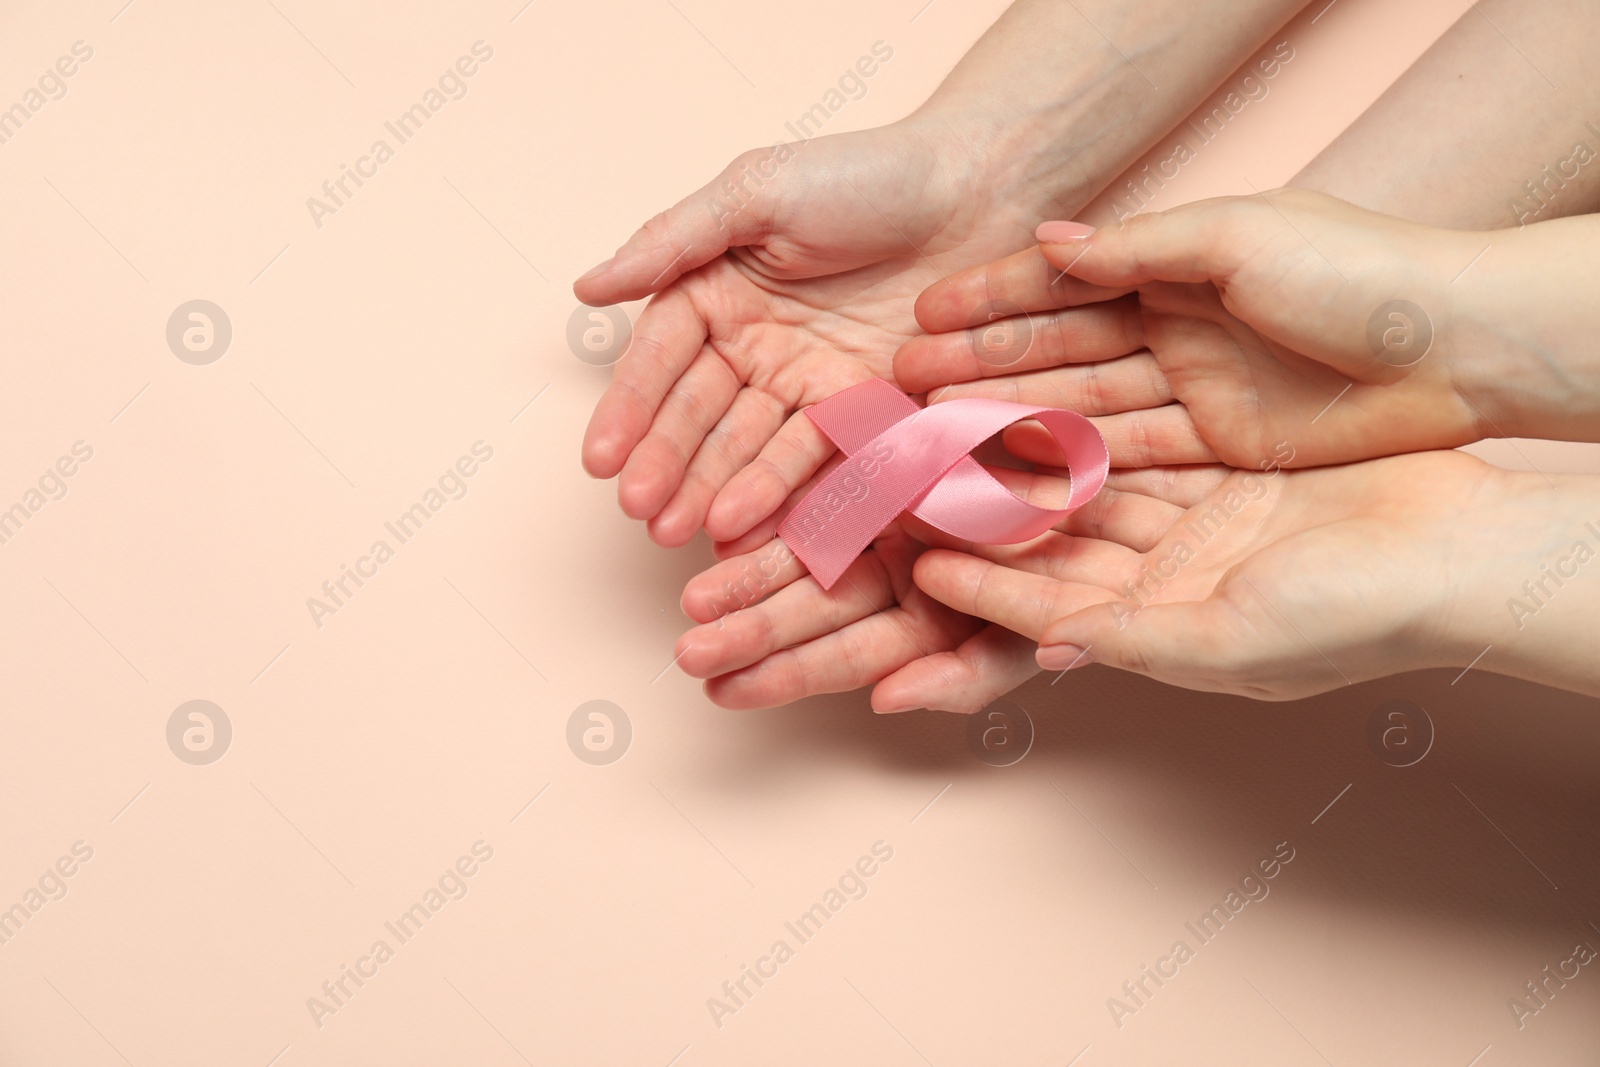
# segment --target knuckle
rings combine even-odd
[[[1082,369],[1081,383],[1082,397],[1081,402],[1085,411],[1092,414],[1101,414],[1109,410],[1108,399],[1106,392],[1106,384],[1103,377],[1100,364],[1092,362],[1084,365]]]
[[[1147,464],[1151,453],[1151,433],[1148,419],[1142,411],[1133,415],[1128,426],[1128,438],[1134,461],[1141,465]]]
[[[1150,650],[1140,640],[1134,639],[1121,642],[1117,645],[1115,652],[1116,665],[1123,669],[1146,676],[1150,675],[1154,664]]]
[[[1072,325],[1068,311],[1062,310],[1037,317],[1033,329],[1035,335],[1041,343],[1040,355],[1044,363],[1050,364],[1058,363],[1070,355],[1073,339]]]
[[[612,389],[627,402],[647,416],[653,415],[660,396],[648,394],[632,381],[624,379],[613,382]]]
[[[971,591],[971,600],[973,612],[986,619],[992,612],[991,600],[998,594],[992,587],[997,568],[991,565],[981,568]]]
[[[646,371],[666,363],[668,352],[665,342],[660,338],[649,334],[635,333],[625,354],[625,362],[619,363],[619,369],[625,368],[631,370],[642,366]]]
[[[680,388],[669,395],[663,406],[664,410],[670,411],[689,426],[699,430],[709,422],[710,410],[704,398],[694,389]]]
[[[779,647],[777,628],[771,612],[759,606],[747,612],[750,616],[755,646],[762,651],[769,652]]]
[[[640,228],[640,232],[652,241],[661,244],[668,244],[673,233],[672,219],[669,210],[658,213],[647,220]]]

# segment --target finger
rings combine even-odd
[[[731,162],[717,177],[667,210],[650,219],[623,244],[613,256],[578,279],[573,290],[580,300],[592,306],[603,306],[640,298],[663,289],[676,279],[722,255],[730,248],[752,243],[766,233],[772,218],[773,198],[758,187],[730,205],[725,183],[740,174],[740,170],[770,164],[774,148],[744,153]]]
[[[1036,640],[1054,620],[1114,596],[1108,590],[1088,585],[1061,582],[1030,571],[1017,570],[974,556],[932,548],[919,557],[912,572],[916,585],[930,596],[958,612],[983,618]]]
[[[1141,551],[1113,541],[1052,531],[1026,543],[1015,545],[992,545],[957,541],[930,530],[931,535],[924,543],[929,546],[995,564],[1002,569],[1023,572],[1056,581],[1066,581],[1108,589],[1118,589],[1140,574],[1144,556]]]
[[[1019,311],[1040,312],[1111,299],[1124,293],[1126,288],[1106,288],[1087,284],[1047,262],[1038,245],[1002,259],[962,270],[929,286],[917,299],[914,310],[918,322],[929,334],[965,329],[987,322],[997,307],[1010,304]]]
[[[763,520],[744,534],[730,541],[713,541],[713,554],[721,561],[755,550],[777,537],[777,530],[787,509],[781,509],[773,515]]]
[[[706,530],[715,540],[724,541],[738,539],[758,523],[774,514],[794,492],[816,474],[835,449],[832,443],[803,411],[794,413],[761,449],[755,459],[732,476],[717,495],[706,517]]]
[[[1276,630],[1249,623],[1224,598],[1213,597],[1205,601],[1150,605],[1135,611],[1121,600],[1088,607],[1052,623],[1043,633],[1038,659],[1044,669],[1065,669],[1065,664],[1096,662],[1192,689],[1237,693],[1262,699],[1283,698],[1278,691],[1247,681],[1264,636],[1272,646],[1278,645]]]
[[[701,350],[707,336],[706,327],[685,294],[675,290],[652,301],[639,318],[631,344],[614,369],[612,381],[597,404],[586,429],[582,452],[584,468],[595,478],[609,478],[618,475],[633,450],[649,430],[661,402]]]
[[[691,579],[687,584],[680,600],[680,607],[687,616],[699,623],[710,623],[732,612],[752,606],[808,574],[804,565],[780,539],[775,538],[760,546],[723,560]]]
[[[1201,436],[1183,404],[1168,404],[1161,407],[1093,417],[1092,421],[1105,439],[1112,466],[1121,468],[1160,465],[1215,463],[1219,458]],[[1065,457],[1049,432],[1036,422],[1026,421],[1014,424],[1003,431],[1002,440],[1006,449],[1016,456],[1034,463],[1055,466],[1064,465]]]
[[[781,650],[826,636],[896,603],[895,592],[880,561],[871,552],[858,559],[831,590],[824,590],[809,576],[786,585],[758,603],[687,631],[678,641],[678,665],[692,677],[711,678],[749,666]]]
[[[1218,488],[1236,469],[1222,464],[1204,465],[1156,466],[1115,470],[1109,473],[1105,485],[1108,490],[1142,494],[1186,510],[1196,505]],[[1054,468],[1041,468],[1046,473],[1056,473]]]
[[[757,455],[760,449],[783,424],[783,409],[775,400],[757,390],[743,389],[738,392],[726,414],[706,436],[688,466],[678,490],[649,524],[650,535],[659,544],[673,548],[687,543],[703,525],[712,502],[728,481]]]
[[[1259,250],[1267,239],[1281,237],[1285,220],[1262,197],[1224,197],[1200,201],[1164,211],[1142,213],[1074,240],[1041,243],[1042,255],[1050,264],[1090,284],[1115,287],[1134,287],[1153,281],[1225,283],[1250,255]]]
[[[786,516],[836,464],[831,460],[824,463],[812,477],[789,494],[784,503],[741,535],[728,541],[713,541],[713,550],[718,559],[726,559],[761,547],[778,536],[778,529]]]
[[[663,401],[645,438],[632,450],[619,478],[618,499],[624,513],[636,519],[648,519],[656,515],[681,485],[686,468],[708,432],[726,413],[741,385],[731,368],[708,348],[697,357]]]
[[[916,657],[877,683],[870,697],[874,710],[884,714],[923,708],[967,714],[975,713],[1028,680],[1040,670],[1035,662],[1036,642],[999,626],[988,625],[953,650]]]
[[[1127,298],[1057,311],[1026,315],[1006,314],[971,330],[911,337],[895,354],[894,379],[908,392],[923,392],[940,385],[1075,363],[1107,360],[1139,350],[1144,344],[1137,299]]]
[[[1187,509],[1137,491],[1132,492],[1109,487],[1104,487],[1092,500],[1069,515],[1056,529],[1077,538],[1112,543],[1142,554],[1154,549]]]
[[[1020,373],[946,386],[928,392],[929,404],[967,398],[996,399],[1037,406],[1062,407],[1087,415],[1102,415],[1163,406],[1175,399],[1167,377],[1157,359],[1146,350],[1125,357],[1029,373]]]
[[[772,707],[813,695],[848,691],[873,684],[933,650],[956,647],[982,627],[978,621],[943,610],[913,613],[897,607],[870,615],[838,631],[773,654],[752,665],[708,681],[705,688],[710,699],[720,706],[732,708]]]

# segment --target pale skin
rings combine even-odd
[[[644,295],[657,274],[666,290],[640,324],[638,340],[596,416],[585,449],[586,466],[598,476],[624,471],[618,490],[626,511],[648,520],[662,543],[682,543],[703,522],[728,556],[759,547],[770,535],[771,511],[815,470],[827,451],[802,418],[779,430],[789,411],[873,373],[885,375],[894,347],[917,332],[906,311],[913,293],[944,271],[1011,248],[1044,212],[1069,216],[1094,188],[1188,108],[1172,94],[1156,94],[1073,15],[1043,4],[1019,6],[973,53],[930,104],[907,122],[864,134],[816,139],[720,238],[747,246],[676,281],[678,273],[722,252],[716,235],[686,220],[704,204],[694,196],[635,236],[613,270],[580,283],[579,294],[597,304]],[[785,572],[766,582],[764,591],[785,590],[682,660],[720,704],[762,706],[876,682],[872,704],[880,710],[923,706],[973,711],[1031,675],[1033,641],[946,611],[912,585],[909,570],[922,548],[902,529],[893,528],[830,595]],[[1109,35],[1163,86],[1189,87],[1191,104],[1297,5],[1257,5],[1242,13],[1247,43],[1218,41],[1214,27],[1201,27],[1214,61],[1198,62],[1163,30],[1139,48],[1113,29]],[[1059,319],[1071,358],[1140,363],[1146,395],[1106,395],[1102,412],[1124,412],[1163,396],[1162,368],[1147,356],[1129,355],[1123,304],[1073,308]],[[1031,85],[962,119],[961,111],[997,82],[992,72],[1021,48],[1031,48],[1041,63],[1008,65],[1008,75],[1042,69],[1047,92]],[[1129,484],[1073,518],[1086,533],[1129,524],[1129,511],[1159,503]],[[686,589],[685,610],[707,620],[734,604],[716,599],[722,580],[715,569]],[[1099,130],[1074,102],[1138,101],[1138,120]],[[912,174],[918,195],[905,205],[874,181],[886,157],[897,175]],[[1375,160],[1348,135],[1340,148],[1364,176]],[[994,171],[963,164],[958,175],[933,157],[984,158]],[[1204,12],[1167,12],[1165,25],[1207,21]],[[1082,33],[1076,50],[1061,50],[1046,34]],[[1026,20],[1047,10],[1056,21],[1045,33]],[[1051,69],[1048,57],[1071,53],[1071,70]],[[1380,144],[1391,132],[1380,123],[1365,143]],[[1102,29],[1110,15],[1078,7]],[[669,267],[683,247],[712,239]],[[975,152],[975,130],[989,131]],[[1467,204],[1458,182],[1448,191]],[[884,214],[899,220],[887,235]],[[698,443],[714,422],[708,447]]]
[[[1503,232],[1442,231],[1366,212],[1319,194],[1285,190],[1262,197],[1196,203],[1041,249],[1046,259],[1093,285],[1139,290],[1147,344],[1168,374],[1182,419],[1165,446],[1182,453],[1207,448],[1236,466],[1188,466],[1152,471],[1142,491],[1162,505],[1140,537],[1051,535],[1023,546],[941,546],[917,558],[916,586],[947,605],[1040,639],[1039,666],[1062,671],[1098,661],[1188,687],[1285,700],[1408,669],[1469,665],[1600,695],[1600,672],[1592,657],[1600,566],[1586,567],[1600,552],[1600,478],[1506,472],[1456,452],[1423,451],[1495,434],[1600,441],[1600,313],[1588,296],[1600,280],[1600,217],[1566,219]],[[1401,368],[1368,347],[1367,311],[1401,291],[1434,308],[1432,348]],[[1049,462],[1049,451],[1021,435],[1012,450]],[[1322,390],[1342,381],[1339,399],[1313,419]],[[1453,263],[1486,245],[1491,249],[1464,275]],[[1288,442],[1263,463],[1252,458],[1271,439]]]
[[[1039,638],[1041,666],[1064,671],[1099,662],[1188,688],[1274,700],[1298,698],[1393,673],[1431,667],[1475,667],[1600,696],[1600,674],[1592,655],[1600,565],[1594,562],[1600,531],[1600,478],[1503,471],[1459,451],[1412,453],[1353,465],[1277,471],[1270,476],[1216,466],[1188,468],[1180,484],[1151,490],[1166,506],[1153,525],[1153,547],[1053,533],[1022,547],[965,546],[965,551],[929,550],[915,564],[916,585],[950,606]]]
[[[684,544],[702,525],[719,541],[739,536],[780,502],[803,467],[815,468],[829,453],[827,442],[796,410],[869,376],[890,377],[894,351],[919,330],[910,309],[917,293],[944,274],[1026,245],[1040,219],[1077,210],[1112,176],[1150,145],[1301,5],[1285,0],[1231,0],[1226,21],[1211,17],[1203,5],[1173,0],[1141,5],[1020,0],[974,47],[925,106],[901,122],[877,130],[814,138],[780,161],[770,147],[741,155],[708,185],[648,222],[610,259],[577,281],[579,299],[598,306],[656,293],[586,432],[582,458],[592,476],[619,478],[619,502],[664,545]],[[1108,33],[1140,62],[1137,68],[1100,34]],[[1120,120],[1109,128],[1098,116],[1112,110]]]
[[[1581,578],[1581,555],[1600,550],[1600,479],[1511,474],[1445,449],[1493,434],[1600,440],[1600,314],[1586,297],[1600,282],[1600,216],[1568,219],[1502,232],[1448,231],[1381,216],[1319,194],[1290,190],[1255,197],[1202,202],[1041,248],[1043,259],[1097,291],[1138,291],[1129,336],[1148,347],[1176,401],[1156,409],[1176,417],[1160,438],[1126,429],[1128,412],[1099,419],[1113,451],[1141,449],[1141,468],[1115,473],[1108,493],[1053,534],[1022,547],[957,545],[926,527],[911,531],[929,550],[912,563],[916,589],[950,607],[1043,642],[1036,662],[1057,671],[1099,661],[1194,687],[1280,700],[1406,669],[1473,663],[1490,645],[1481,667],[1600,693],[1584,640],[1594,595],[1547,584],[1525,591],[1517,582]],[[791,562],[771,579],[781,590],[764,604],[688,634],[685,660],[710,656],[742,678],[792,685],[807,650],[784,625],[836,625],[846,599],[825,595]],[[1398,293],[1431,310],[1427,350],[1373,350],[1367,327],[1372,312]],[[925,322],[962,304],[951,295],[1009,264],[978,267],[929,291],[918,308]],[[1045,464],[1059,461],[1046,436],[1010,433],[1010,451]],[[834,641],[837,669],[860,669],[867,651]],[[1020,304],[1060,302],[1059,292],[1011,286]],[[1020,495],[1036,498],[1050,491],[1021,475],[1009,475]],[[1009,379],[1023,401],[1042,402],[1025,374]],[[713,599],[689,608],[707,619],[735,605]],[[702,577],[717,578],[747,565],[735,558]],[[1194,463],[1219,457],[1244,470]],[[926,348],[949,340],[936,335],[911,343]]]
[[[919,330],[911,310],[917,294],[940,276],[1025,246],[1040,219],[1075,212],[1109,179],[1149,147],[1300,7],[1299,0],[1229,0],[1227,20],[1191,0],[1126,5],[1104,0],[1021,0],[979,41],[925,106],[903,121],[877,130],[814,138],[730,216],[708,208],[768,156],[770,148],[746,154],[704,188],[645,224],[611,259],[576,283],[579,299],[600,306],[656,293],[591,420],[582,455],[589,474],[618,478],[619,503],[663,545],[683,545],[702,525],[719,542],[743,539],[824,459],[830,447],[798,410],[870,375],[890,378],[894,352]],[[748,686],[733,678],[710,686],[714,700],[764,707],[905,672],[900,681],[964,690],[975,663],[1026,660],[1030,648],[1016,635],[952,614],[911,587],[910,564],[919,545],[896,554],[887,538],[864,557],[864,570],[840,587],[866,591],[838,620],[840,625],[889,609],[866,627],[888,626],[904,639],[849,634],[839,640],[866,649],[863,674],[806,676],[798,685]],[[827,640],[812,652],[829,659]]]

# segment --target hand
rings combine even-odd
[[[1240,0],[1223,21],[1195,4],[1169,0],[1133,8],[1018,0],[978,42],[917,114],[891,128],[808,141],[801,156],[773,169],[768,151],[742,156],[705,190],[657,218],[574,288],[585,302],[607,304],[661,292],[646,312],[586,435],[584,461],[591,475],[620,478],[619,497],[626,513],[648,520],[652,537],[664,545],[682,544],[700,523],[718,540],[739,538],[760,522],[815,470],[830,451],[806,419],[784,423],[797,408],[874,374],[888,378],[894,349],[917,330],[908,301],[939,274],[1022,248],[1039,218],[1070,216],[1240,62],[1301,0]],[[1146,59],[1137,69],[1103,35],[1112,18],[1117,36]],[[726,196],[725,180],[742,191],[713,218],[707,195]],[[1149,69],[1158,70],[1165,91],[1151,101]],[[1024,656],[1009,667],[1013,675],[1032,671]],[[760,177],[752,190],[745,164]]]
[[[1577,540],[1594,497],[1546,490],[1542,476],[1506,472],[1460,452],[1433,452],[1343,466],[1266,474],[1192,467],[1182,477],[1212,486],[1192,508],[1167,504],[1156,543],[1146,550],[1053,534],[1019,547],[970,546],[967,552],[929,550],[915,564],[915,584],[937,601],[1040,640],[1039,665],[1056,671],[1098,662],[1185,687],[1275,700],[1290,699],[1405,670],[1466,665],[1490,643],[1511,644],[1505,601],[1523,575],[1539,578],[1546,555]]]
[[[911,582],[912,569],[927,544],[954,544],[951,539],[909,516],[902,516],[846,571],[831,591],[823,591],[781,540],[772,537],[777,518],[758,525],[740,542],[717,546],[724,560],[689,582],[683,598],[684,611],[699,623],[678,641],[678,663],[689,675],[708,679],[707,695],[720,706],[739,708],[772,707],[811,695],[875,685],[870,702],[879,713],[925,708],[965,713],[979,710],[1036,674],[1033,639],[974,619],[927,596]],[[1154,548],[1173,500],[1190,505],[1208,488],[1187,471],[1113,472],[1102,492],[1059,527],[1081,538],[1062,537],[1063,542],[1129,551]],[[1059,470],[1026,473],[990,466],[989,471],[1015,494],[1047,508],[1063,506],[1068,484]]]
[[[1495,432],[1490,398],[1501,370],[1495,346],[1482,344],[1451,283],[1484,247],[1487,235],[1431,229],[1365,211],[1318,194],[1290,189],[1256,197],[1215,200],[1133,218],[1078,239],[1063,238],[936,283],[918,300],[917,318],[930,333],[970,328],[976,307],[1001,297],[1029,311],[1050,311],[1082,301],[1083,290],[1064,287],[1063,276],[1103,287],[1102,295],[1137,289],[1139,299],[1116,301],[1132,355],[1106,362],[1060,338],[1060,313],[1013,325],[1017,335],[1032,338],[1034,363],[1070,365],[1009,377],[991,377],[1007,368],[973,363],[971,334],[944,332],[912,339],[895,358],[896,375],[911,390],[968,381],[930,394],[932,402],[976,395],[1071,406],[1097,416],[1116,466],[1223,461],[1244,469],[1325,464],[1464,444]],[[1025,459],[1059,463],[1059,455],[1038,428],[1022,425],[1007,433],[1006,446]],[[1408,301],[1422,312],[1383,307],[1396,300]]]
[[[915,295],[945,270],[978,262],[1026,243],[1047,198],[977,168],[948,121],[920,119],[880,130],[815,139],[801,147],[731,215],[723,177],[644,226],[607,265],[578,282],[577,295],[595,305],[636,298],[664,286],[639,320],[633,342],[592,418],[584,445],[584,466],[596,477],[620,475],[619,501],[663,545],[682,545],[703,525],[715,540],[753,550],[771,537],[777,509],[827,461],[833,447],[798,409],[872,376],[890,378],[893,353],[918,328],[910,311]],[[831,598],[845,606],[805,624],[813,652],[845,647],[854,657],[819,674],[804,661],[801,676],[754,666],[776,648],[696,651],[680,661],[686,670],[709,678],[751,668],[707,686],[715,700],[735,706],[772,706],[804,695],[880,682],[873,701],[883,710],[926,705],[974,711],[1033,675],[1032,643],[964,618],[918,594],[909,577],[919,546],[889,531]],[[729,609],[714,598],[724,572],[715,568],[685,592],[685,610],[702,623]],[[816,608],[821,590],[809,581],[810,595],[790,593],[745,621]],[[773,168],[771,151],[748,153],[725,170],[726,181]],[[1122,332],[1099,330],[1105,357],[1121,354]],[[1088,333],[1109,316],[1092,307],[1079,312]],[[832,629],[849,625],[852,631],[830,643]],[[865,639],[892,630],[898,639]]]
[[[805,419],[779,430],[797,408],[874,374],[888,379],[893,350],[917,330],[908,308],[913,295],[942,274],[1023,248],[1040,218],[1070,217],[1209,92],[1300,5],[1302,0],[1233,0],[1225,20],[1189,0],[1157,0],[1141,5],[1017,0],[979,40],[917,113],[890,126],[744,154],[707,186],[650,222],[574,287],[581,300],[601,306],[657,293],[591,422],[584,449],[585,467],[598,478],[620,475],[619,496],[626,514],[648,520],[652,537],[664,545],[682,544],[704,520],[713,538],[731,539],[780,503],[828,451]],[[1276,72],[1276,58],[1257,63],[1266,77]],[[1129,63],[1123,47],[1142,57],[1139,67]],[[1164,88],[1152,98],[1152,70]]]
[[[650,536],[663,545],[682,545],[703,525],[717,541],[739,538],[812,475],[833,449],[798,409],[872,376],[890,379],[893,354],[918,329],[910,310],[916,294],[942,274],[1027,244],[1044,198],[973,163],[958,127],[950,119],[915,119],[877,130],[816,138],[801,145],[745,153],[706,187],[644,225],[609,262],[579,280],[574,289],[583,301],[600,306],[659,292],[640,318],[631,344],[591,419],[583,449],[585,468],[598,478],[619,475],[619,501],[627,515],[649,521]],[[737,200],[729,189],[739,184],[751,191]]]

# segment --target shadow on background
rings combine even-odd
[[[1096,665],[1061,678],[1042,674],[1009,697],[1029,711],[1037,735],[1027,756],[1012,767],[989,767],[969,749],[966,717],[927,712],[877,717],[861,693],[813,699],[771,712],[705,712],[723,738],[684,769],[741,803],[753,803],[798,781],[848,774],[878,774],[925,781],[931,793],[947,782],[983,790],[1011,775],[1094,796],[1098,782],[1119,799],[1115,810],[1096,815],[1107,836],[1153,869],[1201,883],[1228,884],[1270,843],[1289,838],[1316,860],[1302,890],[1335,907],[1389,913],[1425,912],[1444,923],[1479,923],[1528,935],[1547,932],[1552,946],[1567,945],[1599,923],[1600,833],[1600,701],[1483,672],[1427,671],[1357,685],[1304,700],[1277,704],[1181,690]],[[1414,766],[1393,767],[1369,740],[1368,721],[1381,706],[1398,698],[1424,708],[1435,732],[1431,747]]]

